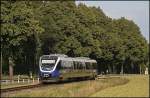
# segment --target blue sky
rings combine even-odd
[[[106,15],[112,18],[117,18],[115,19],[122,17],[124,17],[130,20],[133,20],[140,28],[142,34],[147,40],[149,43],[149,1],[76,1],[76,4],[79,4],[81,2],[87,5],[88,6],[96,6],[96,7],[100,6],[100,7],[104,12]]]

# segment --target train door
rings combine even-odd
[[[92,64],[93,63],[89,62],[84,63],[86,64],[86,71],[88,75],[93,75],[91,74],[92,72]]]
[[[67,78],[72,77],[73,73],[73,68],[74,70],[73,66],[73,62],[72,61],[62,60],[61,63],[61,70],[60,71],[63,77],[63,78]]]

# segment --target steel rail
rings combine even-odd
[[[28,85],[23,86],[13,87],[10,88],[0,89],[1,93],[6,92],[12,91],[16,91],[20,90],[33,88],[42,86],[42,84],[40,83],[36,84]]]

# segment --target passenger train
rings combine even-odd
[[[48,55],[44,55],[40,57],[39,62],[39,69],[40,73],[39,74],[41,82],[43,82],[58,81],[66,79],[81,78],[88,77],[95,78],[97,75],[97,64],[96,60],[91,59],[86,57],[68,57],[67,55],[61,54],[52,54]]]

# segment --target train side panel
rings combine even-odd
[[[93,77],[97,75],[96,67],[97,65],[96,63],[84,62],[67,61],[60,61],[59,65],[57,65],[61,67],[59,68],[60,74],[60,78],[66,79],[71,78],[86,77]]]

